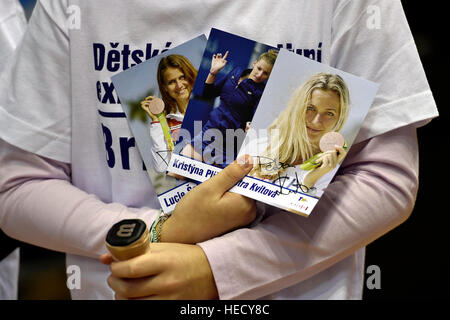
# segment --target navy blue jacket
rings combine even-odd
[[[207,122],[204,127],[203,132],[210,128],[215,128],[225,132],[225,129],[236,129],[238,128],[245,129],[246,122],[251,121],[264,89],[266,83],[256,83],[250,79],[244,79],[238,86],[238,81],[240,77],[248,75],[252,69],[244,70],[239,67],[235,68],[227,75],[213,84],[205,84],[203,94],[204,98],[211,98],[220,96],[220,105],[211,111]]]
[[[209,146],[213,150],[212,155],[217,149],[219,150],[223,147],[223,155],[215,155],[215,160],[219,165],[221,161],[224,167],[232,159],[237,155],[237,145],[234,146],[234,155],[225,156],[226,144],[226,129],[245,129],[246,123],[252,119],[264,89],[266,82],[260,83],[256,83],[247,77],[238,84],[240,78],[249,74],[252,69],[243,70],[242,68],[236,67],[224,77],[218,80],[213,84],[204,84],[203,97],[208,98],[220,97],[220,102],[219,106],[211,111],[207,121],[202,130],[202,136],[195,136],[191,144],[196,146],[201,145],[194,140],[202,139],[202,151],[202,155]],[[223,146],[212,145],[210,140],[206,141],[201,138],[207,130],[212,128],[220,130],[223,135]],[[219,161],[220,157],[223,160]]]

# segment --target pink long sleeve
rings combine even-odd
[[[408,218],[414,205],[418,186],[418,155],[416,131],[412,125],[381,135],[353,146],[334,180],[329,186],[309,218],[305,218],[276,209],[254,228],[237,230],[222,237],[213,239],[199,244],[205,252],[211,265],[221,299],[253,299],[268,295],[305,280],[328,268],[397,226]]]
[[[60,162],[40,157],[36,155],[19,149],[7,143],[0,139],[0,226],[5,233],[22,241],[53,250],[96,258],[100,254],[105,253],[104,239],[109,228],[116,222],[120,220],[138,217],[150,225],[155,218],[157,211],[149,208],[135,209],[116,203],[106,204],[98,199],[95,195],[91,195],[73,186],[70,182],[70,165]]]

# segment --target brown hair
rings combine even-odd
[[[177,110],[177,104],[175,100],[168,93],[165,89],[164,71],[170,67],[179,69],[184,75],[186,79],[190,85],[189,91],[193,91],[192,90],[197,74],[197,70],[187,58],[181,55],[176,54],[172,54],[161,59],[158,66],[157,77],[158,84],[161,95],[165,105],[165,109],[166,113],[175,113]]]

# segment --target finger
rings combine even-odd
[[[142,299],[146,300],[175,300],[172,297],[163,295],[153,295],[151,296],[149,296]]]
[[[114,295],[114,299],[117,300],[128,300],[126,298],[116,293]]]
[[[229,51],[226,51],[225,56],[224,54],[223,59],[226,59],[229,53]]]
[[[347,153],[347,152],[344,147],[336,145],[335,148],[338,152],[338,162],[341,162],[345,157]]]
[[[242,179],[245,175],[249,173],[253,166],[253,159],[248,155],[244,155],[236,160],[225,168],[219,173],[207,181],[203,182],[200,186],[203,188],[214,188],[217,192],[218,197],[220,197]]]
[[[331,151],[333,152],[330,152],[329,156],[328,160],[329,158],[329,164],[328,164],[330,168],[334,168],[337,164],[338,163],[337,158],[338,160],[337,152],[335,151]]]
[[[321,167],[326,168],[328,165],[328,156],[325,154],[324,154],[321,159],[322,165],[321,163]]]
[[[99,259],[100,259],[101,262],[106,265],[110,265],[114,260],[111,253],[104,253],[106,254],[102,254]]]
[[[145,110],[149,109],[148,108],[148,102],[146,101],[142,101],[141,104],[141,108],[143,108]]]
[[[327,152],[322,155],[322,163],[321,167],[324,168],[326,168],[330,166],[331,154]]]
[[[330,150],[325,153],[327,160],[327,166],[330,168],[334,168],[336,166],[337,162],[337,151],[335,150]]]
[[[131,298],[127,300],[169,300],[171,299],[165,296],[159,295],[148,295],[150,296],[145,296],[137,298]]]
[[[128,260],[115,262],[111,263],[111,273],[114,277],[123,278],[138,278],[150,276],[158,273],[164,270],[164,262],[165,261],[161,260],[161,255],[155,254],[151,248],[150,251],[145,254],[136,257]],[[151,247],[157,246],[157,244],[152,244]]]
[[[314,164],[317,164],[321,166],[323,163],[323,159],[325,158],[325,154],[326,153],[322,154],[314,160]]]
[[[107,279],[107,284],[115,293],[115,294],[123,299],[142,299],[155,298],[155,295],[161,296],[163,294],[167,295],[175,292],[180,289],[177,285],[177,281],[173,281],[164,274],[166,273],[160,273],[154,276],[132,279],[120,278],[110,275]]]
[[[108,286],[115,292],[115,296],[117,300],[142,298],[147,297],[153,294],[158,290],[163,291],[164,287],[160,285],[155,287],[154,282],[155,277],[147,277],[135,279],[128,279],[118,278],[113,276],[109,276],[107,280]]]

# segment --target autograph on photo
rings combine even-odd
[[[295,178],[291,176],[285,175],[279,175],[280,169],[285,169],[295,166],[284,163],[275,161],[275,159],[271,159],[267,157],[261,156],[254,156],[257,160],[257,164],[258,168],[262,169],[266,172],[276,172],[278,177],[271,182],[276,185],[280,188],[277,192],[277,194],[282,194],[286,195],[292,193],[297,193],[301,192],[306,194],[316,188],[313,187],[311,188],[301,183],[301,178],[300,180],[296,171],[295,174]]]

